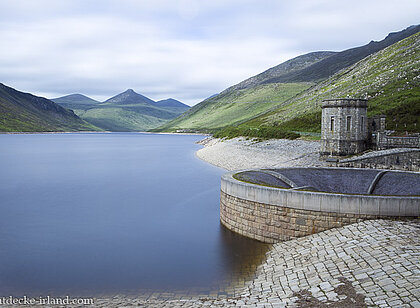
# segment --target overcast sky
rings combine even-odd
[[[129,88],[156,100],[172,97],[192,105],[245,79],[296,56],[313,51],[326,50],[339,51],[366,44],[373,40],[381,40],[390,32],[401,30],[411,25],[419,23],[420,0],[286,0],[114,0],[0,0],[0,82],[26,92],[51,98],[74,93],[81,93],[102,101]]]

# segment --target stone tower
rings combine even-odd
[[[365,150],[367,146],[368,136],[367,101],[362,99],[333,99],[329,100],[323,100],[322,105],[321,142],[321,155],[344,156],[359,153]]]

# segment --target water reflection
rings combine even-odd
[[[220,177],[225,171],[201,161],[193,155],[199,147],[193,143],[202,137],[196,136],[177,136],[142,134],[113,133],[101,134],[0,135],[0,235],[0,295],[80,295],[135,293],[143,291],[178,290],[182,292],[196,288],[208,292],[219,289],[233,281],[242,282],[252,276],[252,272],[262,261],[268,246],[232,233],[219,224]]]
[[[244,286],[245,282],[251,280],[255,274],[258,266],[264,262],[266,258],[266,254],[272,245],[263,243],[257,241],[240,235],[231,231],[220,223],[220,241],[222,257],[226,266],[225,272],[226,286],[237,287]]]

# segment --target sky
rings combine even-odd
[[[420,0],[188,0],[0,0],[0,82],[19,90],[50,98],[76,93],[80,93],[101,101],[105,100],[129,88],[154,100],[175,98],[189,105],[193,105],[243,80],[294,57],[310,52],[324,50],[339,51],[384,39],[389,32],[399,31],[420,22]]]

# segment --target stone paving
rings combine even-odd
[[[134,297],[120,296],[95,300],[95,306],[101,307],[273,307],[420,307],[420,220],[399,221],[385,220],[370,220],[285,242],[274,244],[266,256],[266,261],[258,268],[254,278],[240,286],[227,288],[223,294],[205,295],[198,295],[182,293],[154,293]]]

